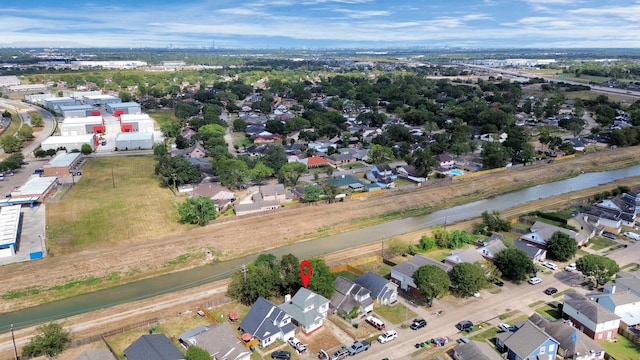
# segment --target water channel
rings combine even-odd
[[[437,211],[427,215],[402,219],[318,239],[286,246],[268,251],[278,257],[290,252],[301,259],[319,256],[347,248],[361,245],[436,225],[455,222],[477,217],[484,211],[502,211],[521,204],[547,197],[559,195],[604,184],[620,179],[640,175],[640,164],[626,168],[604,172],[586,173],[570,179],[539,185],[514,192]],[[243,264],[255,259],[256,255],[213,264],[152,278],[110,288],[79,296],[0,315],[0,333],[8,331],[12,323],[16,329],[44,322],[60,319],[95,310],[185,289],[227,278]]]

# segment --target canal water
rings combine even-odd
[[[437,211],[427,215],[401,219],[339,234],[273,249],[268,251],[278,257],[290,252],[301,259],[319,256],[347,248],[362,245],[425,228],[477,217],[484,211],[501,211],[542,198],[559,195],[608,183],[616,180],[640,175],[640,164],[628,168],[609,171],[583,174],[573,178],[551,183],[539,185],[514,192]],[[99,309],[189,288],[227,278],[244,264],[255,259],[257,254],[229,261],[222,262],[126,284],[18,311],[0,315],[0,333],[8,331],[12,323],[16,329],[35,324],[59,319]]]

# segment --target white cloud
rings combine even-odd
[[[339,8],[331,10],[332,12],[336,12],[345,14],[348,18],[359,19],[363,19],[375,17],[386,16],[390,16],[391,12],[387,11],[371,10],[355,10]]]

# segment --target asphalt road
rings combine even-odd
[[[43,117],[44,123],[44,127],[34,132],[34,140],[30,142],[23,147],[22,152],[25,158],[33,158],[33,153],[40,145],[40,143],[51,135],[55,129],[56,125],[55,117],[47,111],[39,107],[16,100],[0,99],[0,108],[3,107],[16,112],[21,119],[22,123],[31,124],[29,112],[38,112]]]

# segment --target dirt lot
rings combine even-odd
[[[443,180],[411,191],[397,192],[361,200],[351,200],[339,203],[310,206],[288,207],[258,216],[218,220],[208,226],[187,231],[173,233],[154,238],[134,238],[122,240],[117,243],[98,244],[74,253],[60,254],[40,261],[16,264],[4,267],[2,271],[13,275],[0,278],[0,288],[5,292],[46,285],[64,284],[81,276],[105,277],[115,271],[123,273],[138,272],[138,277],[151,276],[163,272],[198,266],[206,262],[206,250],[214,248],[219,257],[226,259],[316,237],[321,234],[337,233],[381,221],[377,215],[398,211],[433,209],[445,203],[451,205],[491,196],[496,194],[575,175],[583,171],[593,171],[628,166],[637,162],[636,154],[638,147],[600,151],[566,161],[530,166],[459,181]],[[40,295],[3,300],[0,311],[7,311],[30,306],[47,299]],[[195,254],[184,262],[169,268],[162,266],[186,253]],[[638,184],[638,179],[627,179],[619,183],[631,186]],[[407,234],[401,237],[416,241],[419,235]],[[561,200],[549,199],[542,201],[549,203],[567,201],[564,195]],[[502,212],[508,216],[516,210]],[[531,209],[540,206],[531,203]],[[579,193],[595,192],[591,190]],[[608,184],[607,189],[614,187]]]

